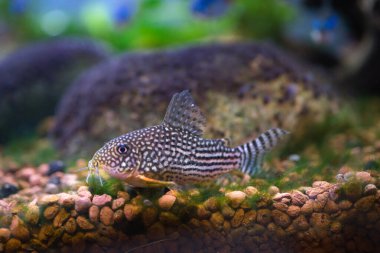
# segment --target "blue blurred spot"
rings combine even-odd
[[[330,16],[329,16],[324,25],[324,29],[328,30],[332,30],[336,28],[338,23],[338,19],[339,19],[338,15],[334,14]]]
[[[136,5],[135,1],[124,1],[119,4],[115,6],[113,13],[113,19],[116,25],[123,25],[129,22],[131,18],[136,11]]]
[[[218,16],[224,14],[228,7],[228,5],[227,0],[193,0],[191,4],[191,11],[195,14],[205,16],[211,16],[209,17]]]
[[[13,14],[22,14],[26,11],[27,3],[29,1],[25,0],[11,0],[10,3],[9,8],[9,12]]]

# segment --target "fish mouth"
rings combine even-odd
[[[138,170],[138,168],[134,169],[131,170],[126,173],[122,173],[118,172],[113,168],[102,164],[93,159],[91,159],[88,163],[88,173],[86,179],[86,183],[88,184],[89,183],[89,179],[91,175],[95,174],[101,185],[102,187],[103,185],[103,181],[101,175],[100,177],[100,172],[99,168],[105,171],[111,176],[122,180],[126,180],[137,176],[140,174]]]

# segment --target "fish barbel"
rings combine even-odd
[[[118,137],[111,140],[96,152],[88,164],[89,174],[95,172],[100,180],[99,168],[104,170],[112,177],[118,178],[133,186],[140,187],[169,186],[210,180],[237,168],[243,172],[252,175],[258,171],[262,164],[264,155],[274,147],[288,132],[279,128],[273,128],[266,131],[253,140],[240,146],[233,148],[229,147],[225,139],[210,140],[202,138],[203,131],[205,124],[205,119],[199,107],[195,105],[193,98],[187,90],[174,95],[169,105],[163,122],[159,125],[137,130]]]

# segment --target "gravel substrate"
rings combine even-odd
[[[146,193],[135,196],[120,190],[114,198],[107,194],[93,195],[86,186],[76,186],[77,190],[69,190],[65,193],[26,193],[22,191],[0,200],[0,252],[47,252],[200,252],[380,252],[380,191],[377,187],[379,180],[378,176],[365,172],[343,172],[337,176],[338,182],[333,184],[325,181],[316,181],[310,186],[287,192],[279,192],[278,187],[271,187],[268,193],[262,193],[252,186],[232,191],[221,188],[219,193],[204,200],[199,200],[201,194],[199,190],[178,191],[172,190],[155,197],[146,197]],[[36,169],[30,168],[19,171],[19,176]]]

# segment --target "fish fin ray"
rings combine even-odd
[[[199,107],[195,103],[189,91],[186,90],[179,93],[175,93],[167,109],[166,114],[162,123],[170,126],[174,128],[181,129],[190,132],[195,135],[201,136],[205,127],[206,120]]]
[[[252,175],[256,174],[260,169],[262,167],[264,156],[270,151],[278,144],[280,140],[284,138],[289,132],[279,128],[272,128],[263,133],[253,140],[238,147],[238,150],[242,153],[241,168],[242,172]]]

